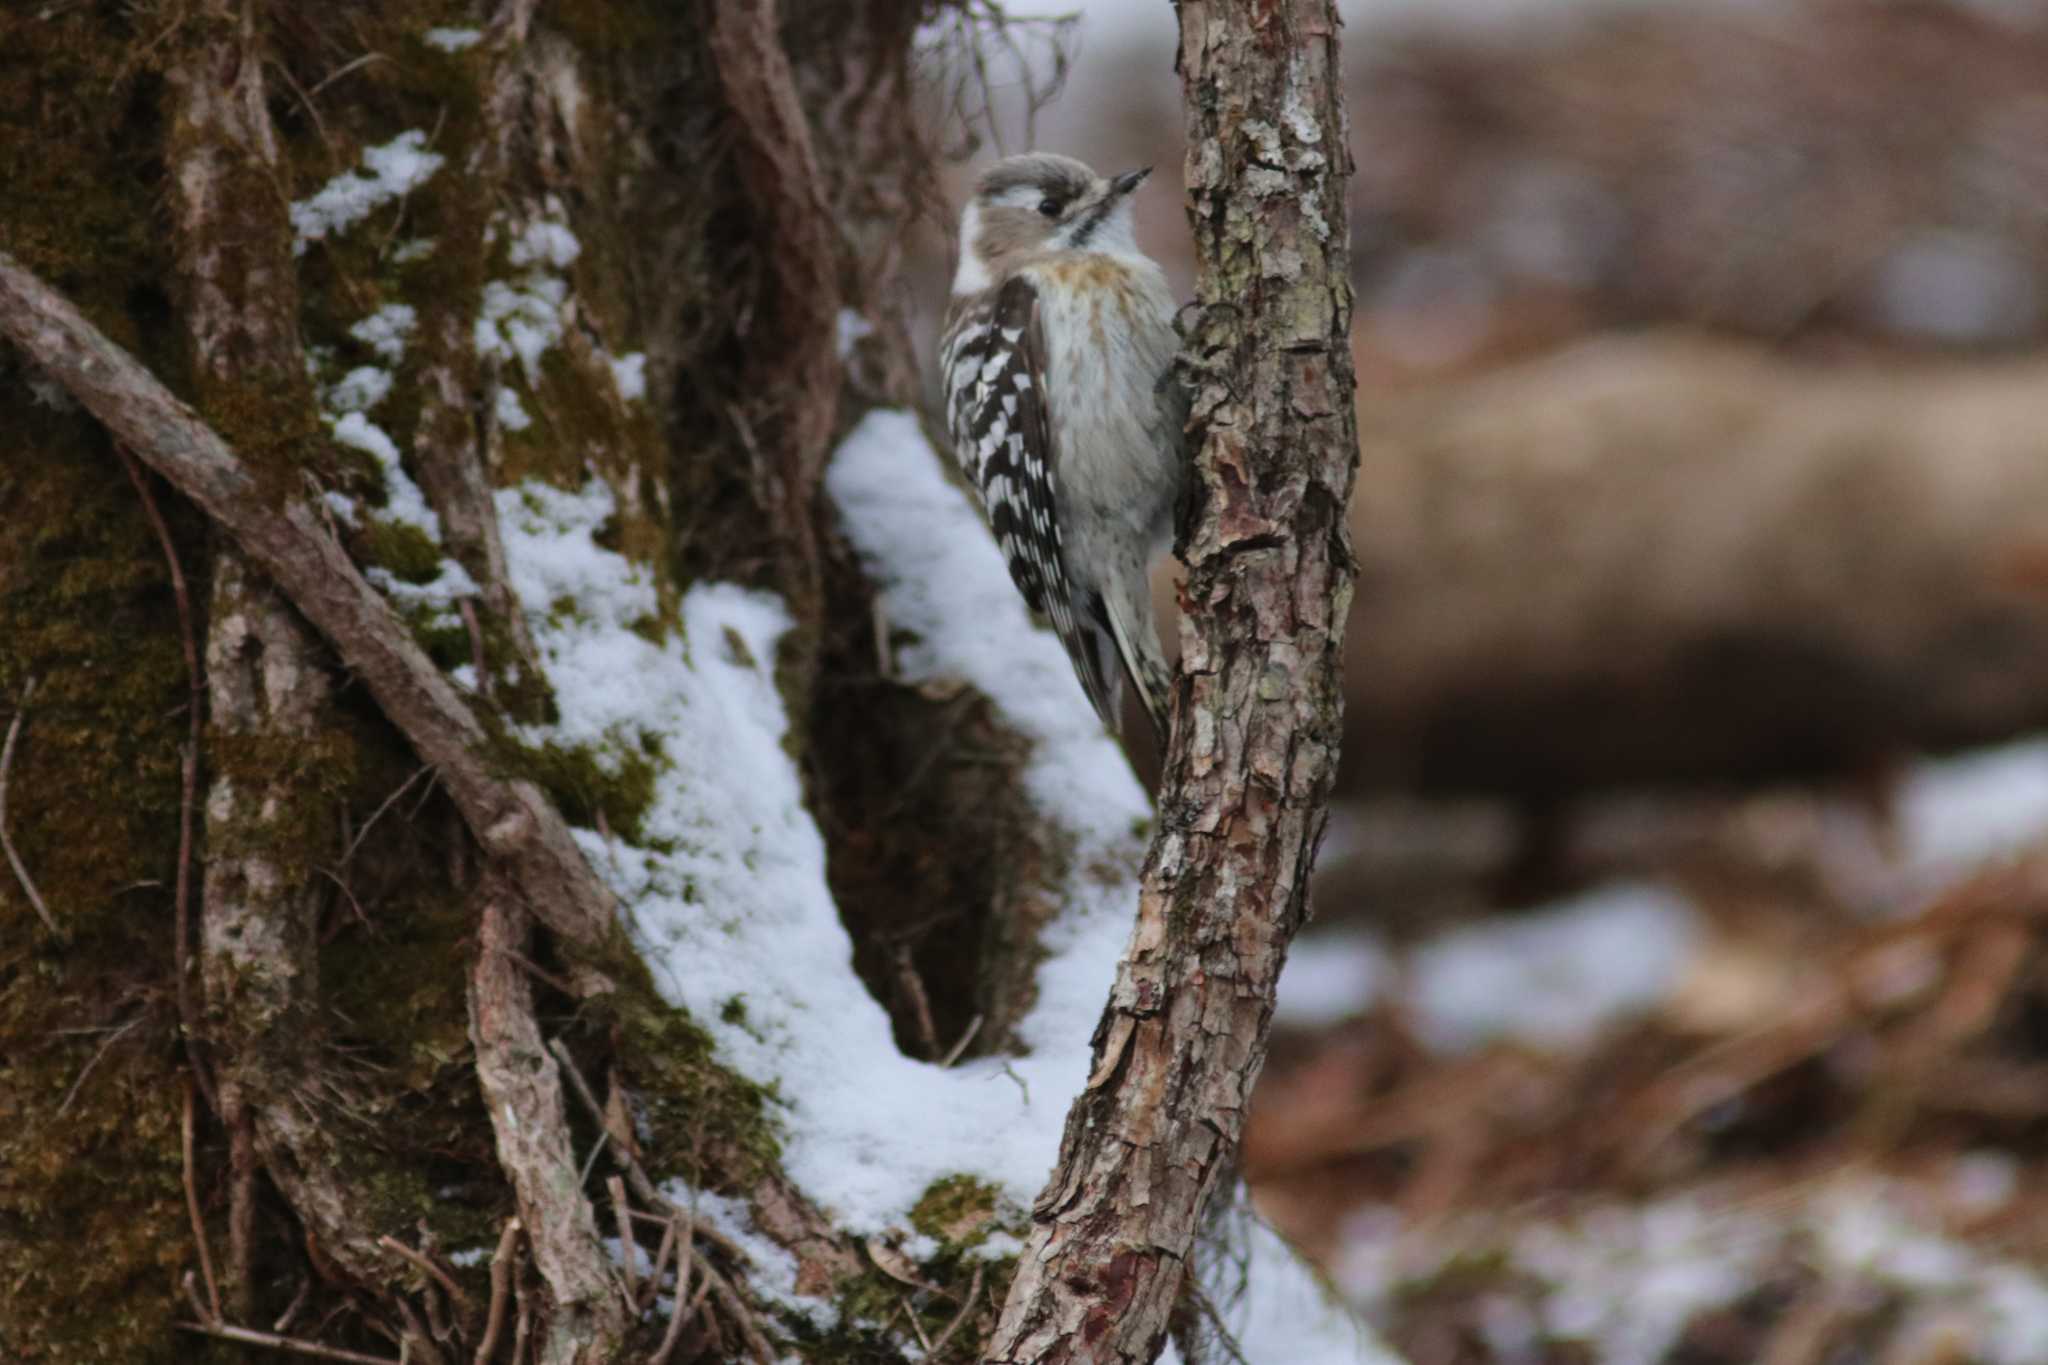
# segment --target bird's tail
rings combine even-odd
[[[1171,677],[1158,641],[1147,596],[1136,598],[1137,610],[1128,601],[1120,611],[1118,604],[1104,602],[1103,617],[1121,662],[1123,674],[1135,688],[1151,722],[1157,742],[1163,752],[1168,739]],[[1118,728],[1117,719],[1109,719],[1112,732]]]

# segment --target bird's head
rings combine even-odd
[[[1044,252],[1065,250],[1136,251],[1128,197],[1149,174],[1149,167],[1110,177],[1099,176],[1083,162],[1051,153],[1030,153],[999,160],[981,175],[961,214],[960,265],[954,281],[954,293],[968,293],[990,286],[1025,258]]]

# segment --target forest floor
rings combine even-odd
[[[1907,767],[1853,791],[1603,801],[1584,805],[1535,851],[1503,808],[1374,803],[1339,810],[1325,852],[1316,923],[1295,950],[1245,1152],[1260,1207],[1414,1365],[1557,1362],[1814,1365],[2048,1362],[2048,945],[2048,743],[2031,742]]]

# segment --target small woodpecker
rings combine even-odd
[[[1042,153],[1007,157],[982,174],[961,215],[959,260],[939,359],[955,456],[976,490],[1014,580],[1031,610],[1050,620],[1096,713],[1113,734],[1119,730],[1124,679],[1132,681],[1162,745],[1166,739],[1170,684],[1152,607],[1149,567],[1171,547],[1175,510],[1188,474],[1183,434],[1188,403],[1171,370],[1177,347],[1174,302],[1159,266],[1138,249],[1133,233],[1130,197],[1149,172],[1146,168],[1105,179],[1072,158]]]

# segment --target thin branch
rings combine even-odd
[[[960,1038],[956,1041],[939,1062],[940,1069],[949,1069],[956,1064],[977,1035],[984,1023],[984,1015],[976,1014]]]
[[[378,1238],[378,1245],[402,1257],[443,1288],[459,1309],[466,1313],[472,1311],[473,1306],[466,1292],[439,1266],[426,1256],[389,1235]]]
[[[0,751],[0,843],[21,887],[38,915],[52,935],[62,939],[64,935],[54,920],[15,848],[7,829],[6,802],[9,775],[19,735],[37,681],[31,677],[26,683]]]
[[[909,999],[912,1009],[912,1017],[927,1058],[936,1060],[942,1054],[928,993],[916,968],[911,944],[900,942],[894,946],[893,953],[899,984]]]
[[[313,1283],[313,1277],[308,1275],[301,1279],[299,1287],[289,1305],[273,1324],[272,1331],[283,1333],[302,1309],[310,1295]]]
[[[142,1014],[111,1032],[82,1069],[67,1092],[55,1116],[61,1118],[73,1102],[88,1076],[117,1041],[140,1023],[148,1015]]]
[[[522,1365],[528,1358],[528,1345],[532,1319],[532,1305],[526,1277],[514,1276],[514,1290],[517,1307],[515,1331],[511,1358],[515,1365]]]
[[[661,1282],[668,1269],[670,1260],[675,1251],[676,1225],[672,1219],[665,1227],[653,1264],[650,1276],[642,1286],[636,1310],[642,1314],[654,1304],[659,1295]]]
[[[189,1081],[184,1090],[181,1125],[181,1139],[183,1166],[183,1185],[202,1275],[207,1291],[208,1318],[218,1324],[222,1317],[220,1296],[213,1269],[206,1231],[197,1194],[194,1172],[194,1088]]]
[[[334,1361],[349,1362],[353,1365],[403,1365],[401,1359],[373,1356],[267,1332],[220,1323],[177,1322],[178,1329],[220,1339]]]
[[[936,1357],[968,1321],[979,1298],[983,1285],[984,1267],[976,1265],[968,1292],[958,1312],[941,1333],[931,1344],[929,1354]]]
[[[198,769],[198,743],[189,741],[181,750],[181,818],[173,933],[175,938],[174,961],[176,995],[185,1050],[193,1075],[213,1112],[220,1113],[220,1105],[211,1075],[200,1055],[201,1039],[198,1003],[192,992],[190,963],[191,941],[190,878]]]
[[[355,833],[336,868],[345,870],[351,860],[370,831],[384,814],[422,777],[434,772],[430,765],[422,765],[392,790]]]
[[[581,945],[602,942],[615,924],[614,898],[589,866],[562,816],[532,781],[502,777],[485,760],[489,739],[468,703],[430,658],[391,607],[322,528],[319,510],[298,497],[279,502],[210,427],[124,351],[8,254],[0,251],[0,331],[100,420],[137,458],[157,470],[219,525],[336,650],[421,758],[439,772],[466,823],[550,929]]]
[[[899,1295],[899,1304],[902,1312],[927,1359],[934,1354],[933,1344],[925,1332],[916,1311],[912,1306],[907,1295]]]
[[[626,1293],[628,1310],[637,1312],[639,1297],[638,1268],[638,1245],[634,1236],[623,1180],[617,1174],[607,1178],[606,1187],[613,1204],[619,1239],[623,1285]]]
[[[188,681],[188,738],[181,755],[181,794],[178,862],[175,883],[174,916],[176,995],[188,1060],[210,1106],[217,1114],[221,1107],[210,1075],[199,1054],[201,1033],[198,1007],[190,982],[191,900],[192,865],[197,807],[197,769],[206,709],[194,611],[189,588],[167,522],[135,457],[117,441],[116,450],[163,550],[173,590]]]
[[[696,1305],[685,1305],[679,1289],[671,1318],[656,1352],[649,1358],[648,1365],[666,1365],[679,1342],[682,1328],[694,1315]],[[707,1284],[703,1292],[708,1292]]]
[[[516,1254],[517,1240],[521,1225],[516,1217],[505,1223],[491,1262],[491,1294],[484,1333],[474,1359],[475,1365],[488,1365],[501,1336]]]

